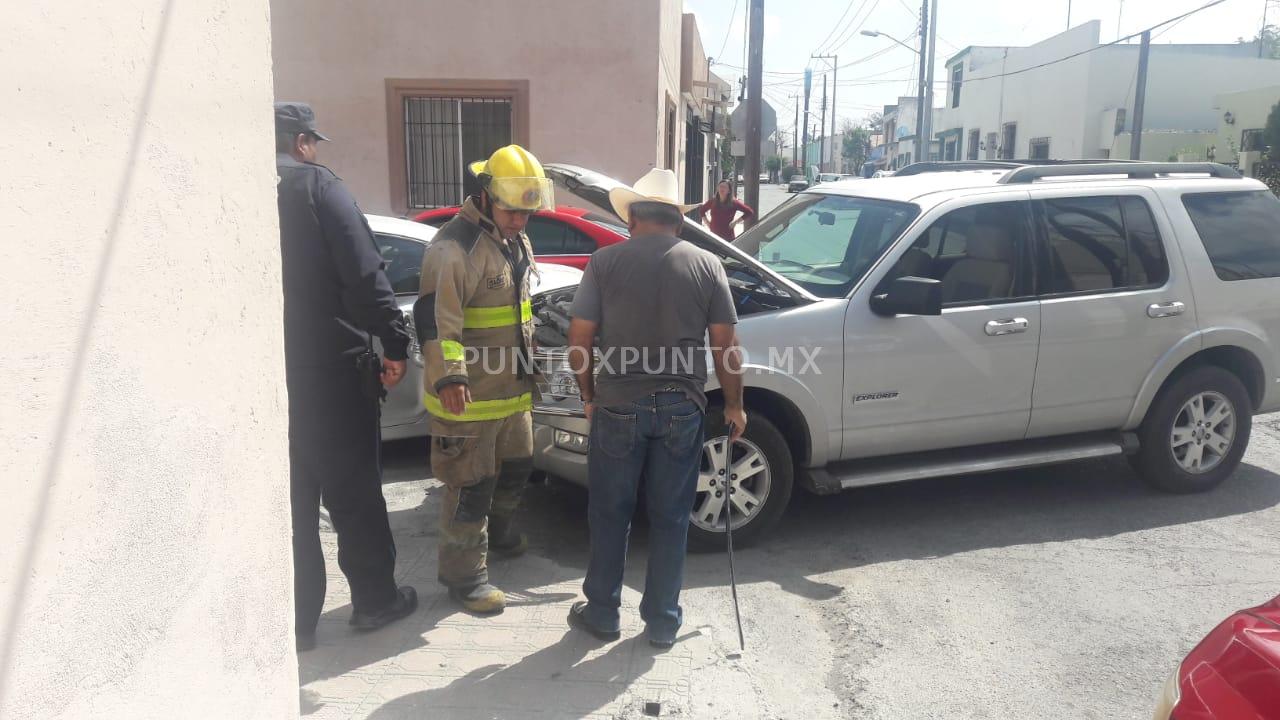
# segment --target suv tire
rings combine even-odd
[[[1237,376],[1222,368],[1207,365],[1192,369],[1162,389],[1150,408],[1139,430],[1140,451],[1129,460],[1147,484],[1159,490],[1171,493],[1190,493],[1207,491],[1217,486],[1237,469],[1247,447],[1251,430],[1252,406],[1246,390]],[[1195,472],[1197,463],[1204,469]]]
[[[768,476],[768,487],[762,503],[745,521],[739,516],[733,524],[735,546],[745,547],[759,540],[782,516],[790,500],[794,482],[794,469],[792,455],[784,437],[774,424],[763,415],[747,409],[747,429],[734,452],[734,461],[739,462],[749,453],[758,449],[763,458]],[[725,550],[726,542],[722,519],[717,518],[718,529],[707,528],[705,523],[699,523],[696,514],[706,500],[706,494],[700,482],[689,530],[690,547],[699,551]],[[714,440],[725,435],[727,431],[721,407],[708,408],[701,472],[710,471],[711,455],[714,451]],[[751,485],[755,479],[743,481],[744,486]],[[758,490],[760,486],[756,485],[747,489]]]

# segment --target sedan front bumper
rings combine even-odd
[[[556,409],[543,409],[539,407],[533,411],[533,462],[536,469],[585,487],[587,483],[587,471],[586,438],[589,434],[589,421],[579,412]],[[563,442],[557,443],[558,431]]]

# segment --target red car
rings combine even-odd
[[[1236,613],[1213,629],[1186,657],[1164,688],[1155,716],[1156,720],[1274,720],[1280,717],[1280,596],[1263,605]]]
[[[538,211],[530,219],[526,230],[538,261],[585,269],[590,256],[595,250],[628,239],[628,230],[618,220],[591,211],[559,205],[554,211]],[[455,216],[459,208],[449,207],[424,211],[416,216],[415,220],[438,228]]]

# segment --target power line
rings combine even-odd
[[[1115,40],[1111,42],[1098,45],[1060,58],[1017,70],[995,75],[972,78],[965,78],[964,83],[970,83],[1007,77],[1021,74],[1070,60],[1104,48],[1114,46],[1140,36],[1144,33],[1171,23],[1177,23],[1197,13],[1226,2],[1226,0],[1213,0],[1213,1],[1181,15],[1163,21],[1143,30]]]
[[[828,52],[832,52],[844,47],[849,41],[853,37],[857,34],[860,29],[864,26],[870,15],[874,13],[879,4],[880,0],[874,0],[869,9],[857,26],[851,26],[848,31]]]
[[[735,0],[732,12],[720,50],[716,57],[722,56],[727,46],[727,42],[732,32],[734,21],[736,18],[736,10],[738,6],[738,0]]]
[[[825,39],[820,42],[812,54],[821,54],[823,46],[836,34],[836,30],[841,24],[852,8],[856,0],[850,0],[840,18],[833,24],[831,29]],[[863,0],[863,5],[865,5],[866,0]],[[859,12],[862,10],[859,7]],[[857,13],[854,14],[856,18]]]

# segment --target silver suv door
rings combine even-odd
[[[845,388],[843,401],[844,457],[865,457],[1022,439],[1027,429],[1040,331],[1040,308],[1034,295],[1030,207],[1026,193],[1005,194],[999,200],[971,198],[950,201],[931,211],[855,293],[846,315]],[[895,278],[907,276],[933,278],[942,283],[944,309],[940,316],[878,316],[870,309],[870,299]]]
[[[1154,193],[1143,187],[1076,189],[1062,187],[1031,190],[1033,205],[1040,231],[1038,274],[1042,315],[1041,344],[1029,437],[1040,437],[1076,432],[1122,428],[1144,380],[1162,355],[1196,330],[1191,291],[1172,231]]]

